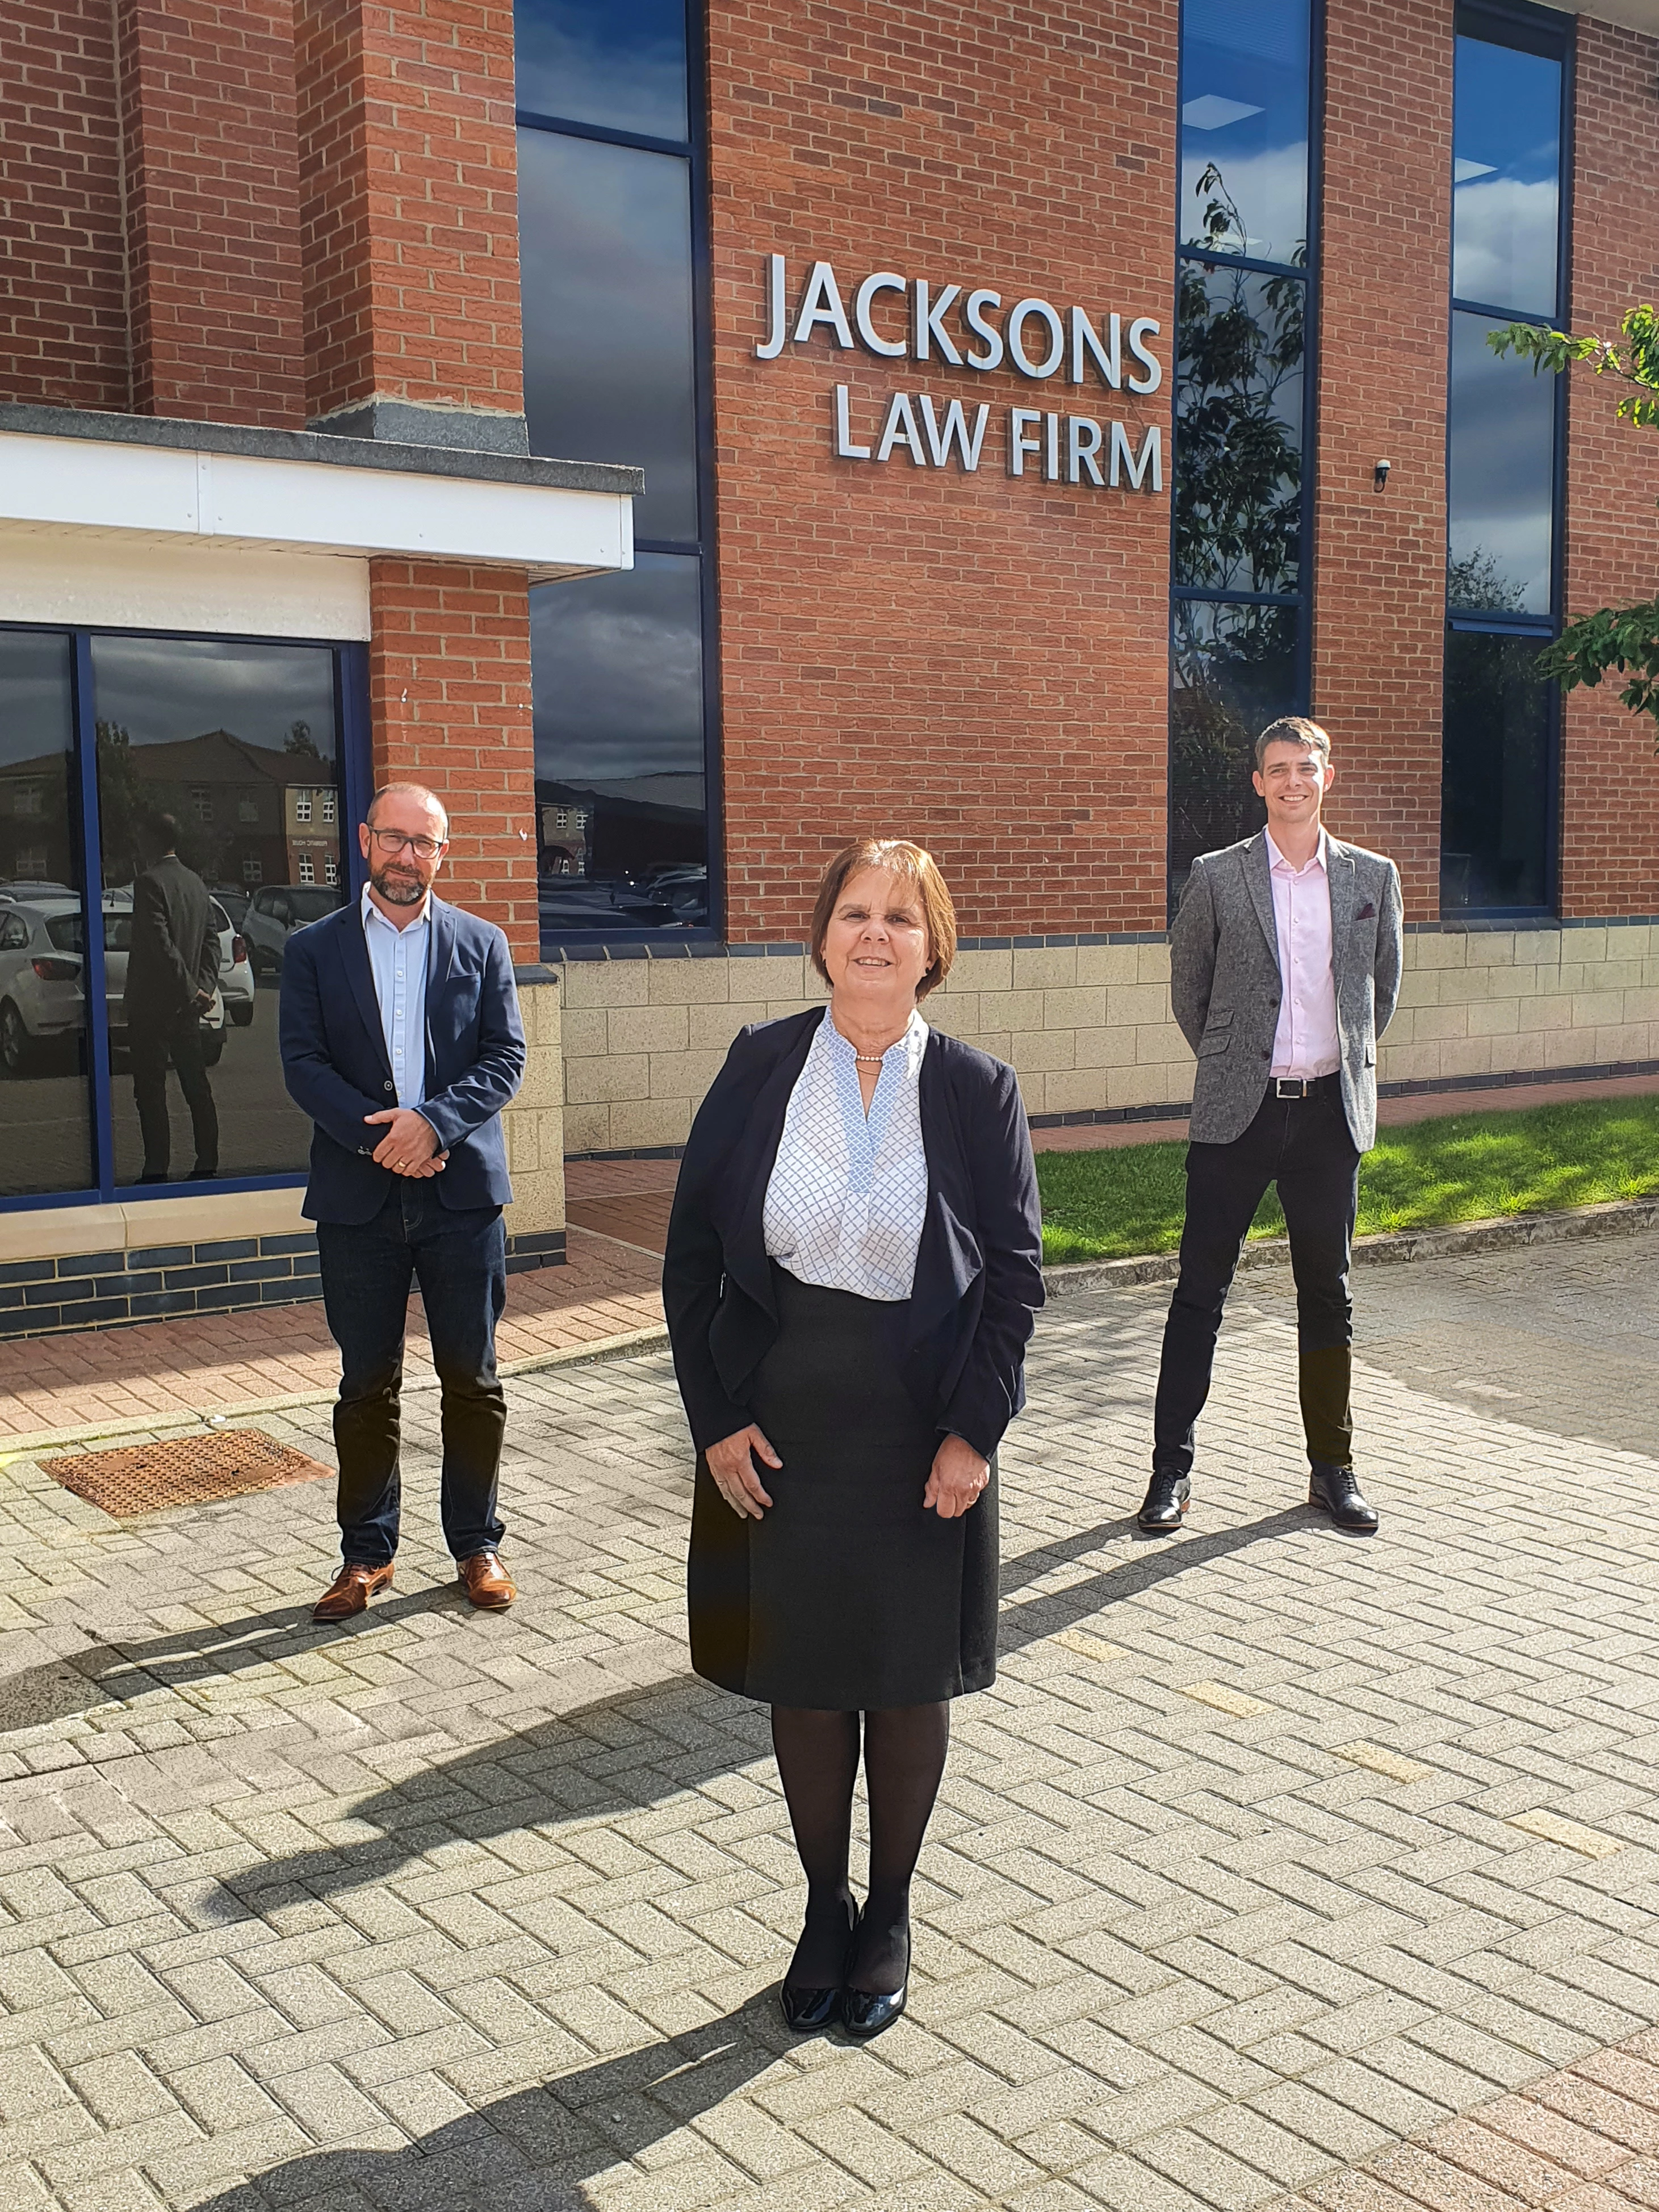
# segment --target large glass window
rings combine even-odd
[[[1304,0],[1183,0],[1181,69],[1182,242],[1288,264],[1302,258],[1308,238],[1310,9]]]
[[[1442,857],[1443,902],[1447,912],[1540,909],[1550,897],[1547,840],[1551,826],[1550,782],[1554,718],[1550,689],[1537,681],[1532,667],[1546,641],[1522,635],[1462,629],[1449,634],[1445,678],[1445,758],[1443,784]]]
[[[287,1176],[304,1169],[311,1129],[285,1095],[276,1040],[276,994],[288,937],[340,903],[351,874],[342,761],[343,656],[332,647],[107,633],[0,630],[0,1124],[7,1132],[0,1196],[117,1190],[126,1186]],[[88,930],[87,854],[95,855],[97,927]]]
[[[60,634],[0,630],[0,1195],[9,1198],[85,1188],[94,1178],[90,1100],[85,1077],[84,874],[76,774],[73,641]]]
[[[1311,0],[1261,0],[1244,9],[1226,0],[1183,0],[1182,37],[1182,197],[1178,234],[1169,862],[1173,902],[1197,854],[1251,833],[1263,818],[1249,781],[1251,746],[1259,729],[1278,715],[1305,710],[1309,678],[1310,520],[1302,463],[1311,440],[1311,392],[1305,356],[1313,304],[1310,227]]]
[[[635,505],[635,567],[629,572],[543,588],[532,595],[542,938],[549,957],[568,939],[700,930],[712,921],[708,839],[711,610],[704,319],[697,273],[702,255],[702,143],[690,58],[696,52],[688,0],[517,0],[516,21],[526,407],[533,451],[644,465],[647,489]]]
[[[1571,19],[1551,11],[1462,5],[1457,11],[1453,141],[1453,272],[1448,438],[1448,616],[1443,763],[1442,912],[1527,913],[1547,909],[1553,899],[1558,708],[1553,690],[1530,673],[1541,644],[1557,633],[1559,617],[1559,464],[1565,381],[1535,375],[1529,362],[1495,357],[1486,341],[1508,320],[1556,321],[1563,313],[1563,156]]]

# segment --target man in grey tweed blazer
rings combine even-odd
[[[1195,861],[1171,933],[1171,993],[1176,1018],[1197,1057],[1179,1274],[1164,1334],[1156,1404],[1153,1472],[1139,1524],[1152,1533],[1176,1529],[1188,1505],[1195,1425],[1207,1395],[1223,1307],[1250,1222],[1268,1185],[1276,1183],[1285,1218],[1297,1295],[1300,1400],[1310,1466],[1310,1500],[1346,1529],[1371,1533],[1379,1517],[1360,1491],[1352,1461],[1350,1268],[1359,1157],[1375,1143],[1376,1042],[1397,1002],[1402,958],[1402,908],[1398,870],[1390,860],[1328,836],[1320,817],[1331,776],[1329,738],[1315,722],[1290,717],[1272,724],[1256,741],[1255,787],[1266,802],[1267,826],[1255,836]]]

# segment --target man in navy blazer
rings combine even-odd
[[[325,1310],[343,1359],[335,1419],[343,1568],[313,1614],[330,1622],[359,1613],[392,1581],[400,1513],[399,1402],[408,1296],[418,1282],[441,1390],[443,1531],[473,1603],[491,1610],[510,1606],[516,1593],[498,1555],[504,1530],[495,1506],[506,1404],[495,1364],[495,1329],[505,1301],[505,1241],[501,1209],[512,1199],[500,1114],[520,1087],[526,1055],[509,954],[500,929],[435,897],[431,888],[449,846],[443,804],[422,786],[392,783],[377,793],[358,834],[369,878],[359,899],[289,938],[283,963],[280,1037],[287,1090],[314,1125],[305,1215],[316,1221]]]

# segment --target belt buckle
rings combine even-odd
[[[1306,1079],[1273,1078],[1274,1093],[1277,1099],[1305,1099],[1308,1091],[1308,1084]]]

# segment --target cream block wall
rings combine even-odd
[[[548,1233],[565,1227],[563,1065],[560,987],[556,976],[544,981],[519,981],[519,998],[527,1048],[526,1075],[520,1091],[501,1116],[514,1200],[504,1216],[508,1237]]]
[[[1589,927],[1415,933],[1407,937],[1401,1003],[1378,1056],[1382,1082],[1424,1081],[1659,1059],[1659,927],[1614,923]],[[573,1154],[677,1146],[739,1028],[822,1003],[824,992],[803,954],[573,962],[563,971],[564,1147]],[[1187,1103],[1194,1061],[1170,1013],[1168,945],[1161,942],[966,951],[925,1008],[930,1022],[1014,1065],[1030,1114],[1058,1115]]]
[[[1379,1054],[1379,1079],[1385,1082],[1435,1080],[1659,1060],[1659,929],[1644,923],[1612,923],[1560,928],[1414,933],[1407,937],[1401,1003]]]

